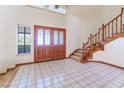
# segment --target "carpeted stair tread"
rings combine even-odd
[[[79,62],[80,62],[81,59],[82,58],[75,55],[71,55],[71,58]]]

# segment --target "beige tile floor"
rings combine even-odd
[[[16,74],[16,72],[17,72],[19,67],[17,67],[17,68],[13,70],[9,70],[6,74],[0,75],[0,88],[5,88],[9,87],[10,84],[13,78]]]
[[[124,70],[119,69],[111,66],[99,63],[91,62],[84,64],[82,64],[71,59],[64,59],[62,60],[53,61],[49,62],[45,62],[37,64],[33,64],[21,66],[18,71],[11,83],[9,87],[12,88],[113,88],[124,87]]]

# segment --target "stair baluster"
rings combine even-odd
[[[98,51],[97,48],[99,49],[100,48],[102,50],[104,50],[104,46],[108,41],[109,43],[108,38],[111,37],[112,37],[112,39],[116,38],[117,33],[118,34],[122,35],[120,33],[124,32],[124,26],[122,18],[123,20],[123,13],[124,7],[123,9],[122,7],[121,12],[118,16],[114,18],[110,21],[104,25],[105,24],[102,24],[102,28],[97,29],[99,30],[98,32],[94,34],[90,34],[90,37],[88,37],[88,41],[85,43],[83,42],[82,52],[80,53],[82,53],[81,60],[79,61],[84,62],[85,60],[85,62],[90,58],[92,58],[92,54],[96,51]],[[78,51],[76,49],[70,56],[74,54],[74,52]],[[98,45],[100,42],[100,46]],[[76,52],[75,54],[77,54]]]
[[[102,24],[102,41],[104,41],[104,24]]]
[[[94,37],[94,42],[93,45],[95,42],[95,34],[93,35]]]
[[[112,38],[114,33],[113,28],[113,20],[112,22]]]
[[[124,23],[123,25],[123,33],[124,31]]]
[[[92,44],[92,34],[90,34],[90,47]]]
[[[120,31],[122,34],[122,15],[121,13],[120,20]],[[122,11],[122,13],[123,13],[123,12]]]
[[[98,31],[98,43],[100,40],[100,31]]]
[[[117,26],[117,17],[116,20],[116,35],[118,33]]]
[[[108,37],[110,37],[110,24],[108,24]]]
[[[97,32],[95,35],[95,44],[97,41]]]

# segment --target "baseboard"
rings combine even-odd
[[[36,62],[27,62],[25,63],[20,63],[15,65],[15,67],[11,68],[7,68],[6,72],[0,73],[0,75],[4,75],[11,70],[13,70],[17,68],[19,66],[23,65],[34,64]]]
[[[27,63],[22,63],[16,64],[16,67],[19,66],[23,65],[34,64],[38,62],[25,62]]]
[[[7,72],[0,73],[0,75],[4,75],[11,70],[13,70],[17,67],[12,67],[14,68],[9,68],[5,71]]]
[[[8,68],[6,72],[2,73],[0,73],[0,75],[5,75],[8,71],[16,69],[16,67],[23,65],[33,64],[42,63],[40,62],[28,62],[24,63],[20,63],[15,65],[16,66],[12,68]],[[66,59],[70,57],[64,57],[66,58],[56,59],[57,60]],[[52,60],[50,61],[54,61],[56,60]],[[45,61],[43,62],[48,62],[46,61]]]
[[[71,58],[69,57],[65,57],[65,59]]]
[[[114,64],[111,64],[106,62],[93,60],[91,61],[87,61],[89,62],[93,62],[100,63],[112,66],[120,69],[124,70],[124,67],[119,66]]]
[[[14,68],[9,68],[8,67],[7,72],[16,68],[17,67],[12,67]]]

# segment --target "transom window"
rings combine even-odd
[[[48,9],[52,11],[64,14],[66,13],[65,9],[61,7],[57,7],[54,5],[49,5]]]
[[[36,8],[45,9],[58,13],[62,14],[66,14],[66,11],[65,6],[59,5],[29,5]]]
[[[32,53],[31,52],[31,27],[24,26],[18,25],[18,54]]]

